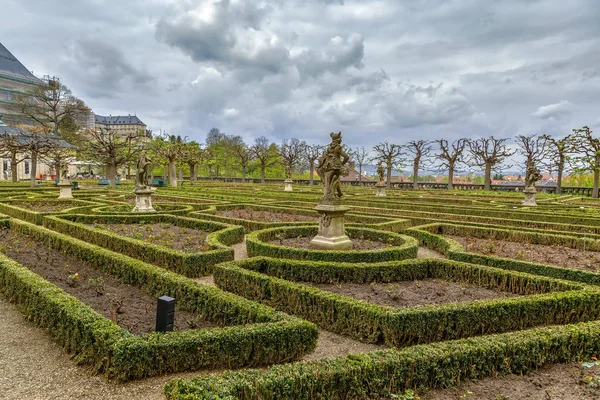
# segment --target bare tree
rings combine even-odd
[[[286,179],[291,179],[293,171],[299,166],[303,159],[305,154],[306,142],[300,140],[296,138],[289,139],[284,139],[280,147],[280,153],[281,159],[286,171]]]
[[[482,138],[470,141],[468,144],[469,152],[469,158],[467,162],[470,166],[484,168],[484,190],[491,190],[491,171],[509,167],[502,165],[506,158],[512,156],[515,152],[508,149],[505,144],[509,139],[505,138],[501,139],[497,139],[492,136],[488,138]]]
[[[152,153],[158,157],[167,161],[168,167],[168,174],[169,186],[176,187],[177,185],[176,163],[182,156],[186,143],[186,139],[180,136],[170,135],[166,133],[162,133],[154,138],[151,147]]]
[[[262,136],[255,139],[255,143],[251,149],[255,159],[259,162],[259,164],[261,171],[261,183],[265,183],[265,172],[267,168],[277,164],[279,160],[279,156],[277,147],[274,143],[270,143],[266,137]]]
[[[246,144],[241,136],[231,136],[227,138],[230,142],[231,151],[236,158],[239,162],[242,170],[242,182],[246,182],[246,175],[247,177],[249,163],[253,160],[253,153],[248,145]]]
[[[575,166],[574,171],[581,173],[593,173],[593,185],[592,198],[598,198],[599,193],[600,171],[600,139],[593,136],[589,127],[585,126],[580,129],[573,129],[573,143],[572,150],[578,154],[574,158]]]
[[[411,141],[407,143],[406,148],[409,153],[413,155],[413,189],[418,189],[418,173],[420,169],[424,169],[431,164],[428,158],[433,148],[432,142],[421,140],[417,141]]]
[[[556,194],[562,194],[562,182],[563,176],[570,164],[570,158],[569,156],[573,147],[572,135],[568,135],[561,139],[555,139],[548,135],[545,135],[547,142],[547,150],[548,156],[544,164],[549,171],[556,171],[557,175],[557,185]]]
[[[391,182],[392,172],[393,167],[399,167],[405,165],[406,159],[403,158],[402,146],[395,144],[391,144],[386,141],[373,146],[373,149],[376,154],[373,160],[378,160],[386,164],[387,174],[387,182],[388,186]]]
[[[352,154],[354,157],[357,165],[359,169],[359,182],[363,181],[362,180],[362,173],[363,167],[366,162],[368,158],[369,154],[364,147],[365,146],[359,146],[361,147],[356,147]]]
[[[205,153],[200,144],[195,141],[185,143],[183,147],[181,154],[181,161],[187,164],[189,168],[190,172],[190,180],[193,185],[197,180],[198,169],[198,165],[204,160]]]
[[[525,181],[528,182],[531,169],[527,167],[531,165],[537,167],[540,165],[547,155],[547,137],[543,135],[538,135],[532,134],[530,135],[518,135],[516,138],[517,145],[519,146],[518,152],[525,157],[525,166],[526,174]]]
[[[468,139],[462,138],[454,141],[450,144],[447,140],[441,139],[435,140],[438,144],[440,152],[436,155],[437,159],[441,161],[440,169],[444,169],[448,171],[448,190],[453,190],[453,182],[454,174],[458,165],[464,161],[464,152],[468,144]]]
[[[324,146],[315,144],[316,145],[305,145],[305,151],[304,157],[307,162],[309,169],[310,185],[313,185],[314,181],[314,174],[315,164],[318,159],[325,148]]]

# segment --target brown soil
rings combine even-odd
[[[325,358],[329,358],[343,356],[350,354],[366,353],[367,352],[386,349],[385,345],[363,343],[359,341],[325,330],[319,328],[319,334],[315,351],[303,357],[302,360],[313,360]]]
[[[137,239],[143,240],[150,243],[167,247],[188,253],[196,253],[210,250],[210,247],[206,244],[205,240],[209,233],[208,232],[176,226],[168,223],[152,223],[150,224],[93,224],[88,226],[109,231],[121,235]]]
[[[307,221],[317,223],[317,217],[297,214],[293,210],[289,213],[268,211],[264,210],[257,210],[246,208],[235,208],[237,209],[221,210],[216,211],[215,215],[231,218],[255,221],[260,222],[302,222]]]
[[[305,284],[327,291],[351,297],[374,304],[401,308],[446,303],[467,302],[484,299],[517,297],[512,293],[493,290],[466,283],[457,283],[440,279],[427,279],[425,280],[406,281],[394,283],[386,283],[356,284],[352,283],[330,284]]]
[[[76,205],[68,202],[55,202],[57,203],[49,202],[11,202],[10,205],[21,208],[36,212],[60,212],[70,208],[78,207]]]
[[[310,243],[313,237],[299,237],[295,238],[288,238],[278,239],[268,242],[274,245],[306,249],[310,249]],[[363,239],[353,238],[352,241],[353,246],[352,250],[372,250],[385,248],[389,246],[385,243]]]
[[[463,245],[467,251],[475,253],[531,262],[553,265],[566,268],[583,270],[593,272],[600,272],[600,252],[584,251],[561,246],[553,246],[512,242],[499,240],[489,239],[468,238],[460,236],[445,235]]]
[[[447,258],[445,255],[437,251],[426,248],[427,247],[420,246],[418,249],[417,258],[434,258],[443,259]]]
[[[156,299],[136,287],[124,284],[113,277],[95,270],[74,257],[66,256],[59,252],[50,249],[34,241],[27,236],[20,234],[8,229],[0,229],[0,251],[75,297],[99,313],[112,320],[124,329],[134,334],[140,334],[155,331]],[[200,316],[176,309],[175,325],[174,330],[184,330],[194,328],[204,328],[217,326],[216,324],[205,320]]]
[[[502,377],[488,378],[478,381],[468,382],[454,388],[432,391],[420,397],[421,400],[460,400],[464,399],[483,400],[594,400],[600,399],[600,389],[589,386],[589,379],[593,377],[600,378],[600,368],[596,366],[591,368],[586,368],[576,364],[560,364],[544,367],[525,376],[511,375]]]

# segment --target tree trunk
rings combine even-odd
[[[12,180],[13,184],[18,182],[18,178],[17,173],[18,173],[17,166],[17,152],[15,151],[11,151],[11,170]]]
[[[418,172],[419,170],[417,161],[416,160],[413,166],[413,188],[414,190],[418,189]]]
[[[309,166],[310,169],[309,174],[309,184],[312,186],[314,183],[314,161],[310,161]]]
[[[600,171],[600,161],[597,156],[596,158],[596,162],[594,172],[594,178],[593,185],[592,198],[598,198],[599,196],[599,191]]]
[[[484,190],[491,190],[491,174],[492,166],[490,163],[486,163],[485,168],[484,186]]]
[[[30,178],[30,187],[34,188],[36,184],[37,172],[37,165],[38,155],[36,151],[32,151],[31,156]]]
[[[261,183],[265,184],[265,168],[266,170],[265,166],[261,166]]]
[[[183,182],[183,171],[181,167],[179,169],[179,181]]]
[[[246,181],[247,170],[247,166],[244,162],[242,165],[242,183],[245,183]]]
[[[173,159],[169,160],[168,167],[168,174],[169,186],[173,187],[177,187],[176,165],[175,159],[174,157]]]
[[[109,186],[113,187],[116,185],[116,181],[117,167],[114,163],[108,163],[106,167],[107,171],[107,175],[109,182]]]
[[[449,167],[448,176],[448,187],[447,185],[448,190],[453,190],[453,183],[454,167],[452,166]]]
[[[389,186],[391,185],[392,175],[392,163],[390,162],[386,164],[387,170],[387,185]]]
[[[560,162],[562,163],[559,163],[557,171],[557,185],[556,194],[560,195],[561,193],[562,195],[562,179],[564,167],[564,161]]]
[[[190,180],[193,185],[196,182],[197,178],[197,174],[196,163],[192,162],[188,162],[188,164],[190,171]]]

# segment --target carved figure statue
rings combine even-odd
[[[285,172],[286,180],[291,180],[292,178],[292,174],[291,169],[289,165],[286,165],[285,168]]]
[[[533,160],[529,160],[527,164],[527,167],[525,181],[525,187],[535,187],[535,183],[540,180],[542,176],[539,169],[534,164]]]
[[[377,172],[379,180],[379,183],[384,183],[384,175],[385,171],[381,161],[379,161],[377,165]]]
[[[142,151],[138,159],[137,167],[137,171],[136,188],[144,188],[148,186],[148,170],[151,164],[151,160],[147,156],[145,151]]]
[[[61,173],[60,180],[67,180],[68,178],[68,167],[66,165],[62,165],[64,166],[61,166]]]
[[[342,137],[341,132],[337,133],[330,133],[332,140],[328,147],[323,153],[319,159],[316,168],[317,173],[324,184],[324,192],[323,201],[331,201],[340,200],[343,195],[341,188],[340,176],[348,173],[346,165],[349,160],[349,155],[341,148]]]

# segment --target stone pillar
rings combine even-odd
[[[340,204],[319,204],[314,208],[320,213],[318,235],[311,240],[310,245],[311,248],[321,250],[348,250],[352,249],[352,242],[345,233],[344,224],[344,214],[351,209]]]
[[[293,191],[292,185],[293,181],[290,179],[286,179],[284,182],[285,188],[284,186],[284,191],[289,192]]]
[[[385,183],[381,183],[376,184],[376,190],[377,188],[376,196],[379,197],[385,197],[386,195],[386,189],[387,185]]]
[[[58,199],[73,199],[72,192],[72,185],[70,181],[70,180],[61,181],[56,185],[59,187],[60,191]]]
[[[151,198],[153,191],[150,187],[146,187],[142,188],[137,188],[133,191],[136,196],[135,203],[135,207],[131,212],[141,212],[139,213],[148,212],[155,212],[152,206],[152,198]]]
[[[524,189],[525,198],[523,202],[523,205],[528,206],[537,206],[536,199],[537,188],[530,186]]]

